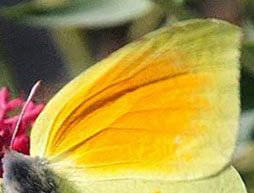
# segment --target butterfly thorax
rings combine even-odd
[[[5,154],[3,161],[3,167],[4,171],[3,178],[3,192],[6,193],[58,193],[58,189],[56,183],[56,177],[54,177],[53,173],[48,169],[47,164],[44,160],[37,158],[30,157],[11,150],[7,150]]]

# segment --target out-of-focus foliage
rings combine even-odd
[[[8,69],[8,65],[6,64],[8,64],[1,49],[0,50],[0,70],[1,74],[0,79],[0,87],[1,89],[2,85],[6,85],[8,87],[13,89],[13,90],[15,94],[16,88],[15,90],[15,85],[13,77],[11,73],[10,69]]]
[[[251,72],[249,73],[254,73],[254,64],[253,66],[254,57],[253,52],[254,54],[254,42],[251,42],[249,41],[245,43],[242,48],[242,62],[243,60],[245,67]]]
[[[4,11],[5,16],[13,19],[17,19],[22,20],[31,24],[36,25],[56,27],[64,27],[68,28],[73,27],[96,28],[108,27],[112,26],[125,24],[133,19],[139,17],[148,12],[152,9],[152,3],[148,0],[127,0],[129,1],[121,0],[67,0],[63,1],[55,0],[57,1],[50,0],[44,1],[41,0],[37,1],[32,1],[29,3],[22,4],[17,6],[10,10]]]
[[[245,0],[243,4],[244,4],[245,13],[245,17],[242,25],[245,33],[244,44],[243,42],[242,53],[242,61],[244,66],[250,73],[254,74],[254,31],[254,1],[252,0]]]
[[[254,22],[254,1],[252,0],[244,0],[245,8],[245,12],[247,17],[251,19],[252,22]]]

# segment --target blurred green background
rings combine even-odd
[[[233,160],[234,164],[244,179],[250,193],[254,193],[254,77],[254,0],[130,0],[25,0],[0,0],[0,86],[7,85],[16,95],[22,90],[27,94],[32,85],[39,79],[45,83],[41,90],[38,98],[46,101],[67,82],[94,63],[131,41],[147,33],[165,25],[169,25],[181,20],[195,18],[221,18],[242,27],[245,35],[242,43],[241,71],[241,101],[242,105],[241,128],[236,152]]]

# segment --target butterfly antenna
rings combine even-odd
[[[19,117],[14,130],[11,140],[10,146],[12,149],[14,142],[15,138],[18,132],[21,122],[28,107],[28,106],[32,99],[35,94],[40,86],[41,82],[42,81],[38,81],[33,87],[30,92],[28,97],[25,103],[25,104],[22,109]]]

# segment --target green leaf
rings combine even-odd
[[[154,1],[156,3],[157,3],[163,7],[164,8],[169,9],[173,8],[177,8],[181,7],[184,3],[184,0],[151,0]]]
[[[56,6],[51,7],[44,4],[41,4],[35,1],[31,3],[23,4],[2,10],[5,16],[10,18],[29,23],[33,25],[47,26],[56,27],[83,27],[88,28],[109,27],[126,23],[134,19],[143,15],[152,10],[154,4],[147,0],[81,0],[77,0],[70,2]]]
[[[86,69],[92,64],[95,62],[90,54],[89,50],[84,33],[81,33],[81,31],[77,29],[57,28],[53,30],[52,31],[52,36],[56,44],[63,55],[67,66],[70,77],[73,78]]]

